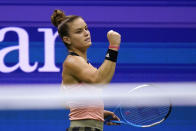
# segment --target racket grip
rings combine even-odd
[[[104,123],[105,125],[108,121],[109,123],[111,118],[112,120],[112,116],[108,116],[104,121]]]
[[[119,121],[113,120],[109,122],[120,124],[127,124],[123,121]]]
[[[113,116],[110,116],[106,118],[104,122],[105,125],[108,121],[109,122],[120,124],[126,124],[126,123],[122,121],[112,120],[111,121],[112,117]]]

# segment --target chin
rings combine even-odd
[[[92,42],[89,42],[85,45],[88,47],[90,47],[92,44]]]

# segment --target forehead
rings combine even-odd
[[[72,23],[69,24],[70,30],[76,30],[80,28],[83,28],[87,25],[85,21],[81,18],[79,18],[75,19]]]

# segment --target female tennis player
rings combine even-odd
[[[91,38],[89,30],[87,25],[83,19],[79,16],[72,15],[66,16],[63,11],[59,10],[55,10],[51,16],[51,20],[54,26],[57,27],[60,36],[63,42],[67,48],[69,53],[63,63],[62,82],[63,85],[72,84],[91,83],[93,84],[100,83],[102,84],[110,82],[113,76],[115,71],[118,52],[119,46],[120,46],[121,38],[120,34],[112,30],[107,33],[107,37],[109,42],[109,47],[104,61],[101,66],[97,69],[90,64],[87,60],[87,50],[91,45]],[[120,119],[112,112],[104,110],[103,104],[99,104],[99,106],[77,107],[69,107],[70,111],[69,117],[70,121],[70,127],[66,130],[73,131],[71,130],[78,131],[82,130],[89,131],[103,131],[103,126],[104,118],[111,116],[115,121]],[[115,125],[114,123],[108,122],[107,125]]]

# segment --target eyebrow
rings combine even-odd
[[[78,28],[76,29],[75,30],[75,31],[82,30],[82,28]]]
[[[75,31],[82,30],[84,28],[76,28]],[[85,28],[89,26],[85,25]]]

